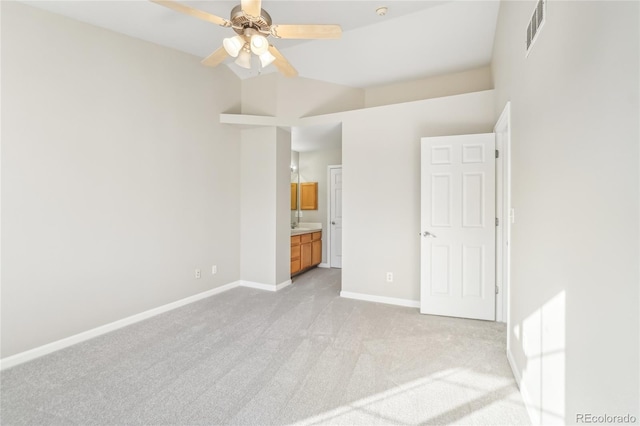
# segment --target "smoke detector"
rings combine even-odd
[[[388,8],[383,6],[376,9],[376,13],[380,16],[385,16],[387,14],[388,10]]]

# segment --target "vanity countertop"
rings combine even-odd
[[[322,231],[322,223],[300,223],[293,229],[291,229],[291,236],[299,235],[309,233]]]

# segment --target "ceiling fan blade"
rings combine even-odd
[[[337,39],[341,37],[342,33],[340,25],[329,24],[327,25],[317,25],[314,24],[310,25],[271,25],[271,34],[277,38],[292,39]]]
[[[256,17],[256,18],[261,16],[261,0],[241,0],[241,8],[244,13],[252,17]]]
[[[154,3],[164,6],[173,10],[196,18],[216,24],[225,27],[231,27],[231,22],[225,19],[209,13],[196,9],[192,8],[188,6],[177,2],[173,0],[148,0]]]
[[[298,72],[277,49],[273,45],[269,45],[269,52],[276,58],[273,63],[282,74],[287,77],[294,77],[298,76]]]
[[[221,47],[215,51],[205,59],[201,61],[202,64],[210,67],[214,67],[218,65],[222,62],[229,56],[224,47]]]

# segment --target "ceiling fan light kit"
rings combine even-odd
[[[259,56],[267,52],[269,46],[266,37],[259,35],[252,35],[250,45],[251,50],[255,55]]]
[[[235,61],[236,64],[241,67],[247,69],[251,69],[251,64],[252,66],[251,60],[252,58],[250,50],[243,48],[238,55],[237,59]]]
[[[229,38],[225,38],[223,41],[223,46],[226,51],[229,55],[233,57],[237,57],[246,42],[245,42],[244,38],[239,35]]]
[[[271,17],[261,6],[262,0],[241,0],[241,4],[234,7],[230,14],[230,20],[196,9],[173,0],[148,0],[154,3],[161,5],[181,13],[225,27],[231,27],[238,35],[223,39],[223,46],[214,52],[202,61],[204,65],[214,67],[220,64],[229,56],[236,58],[235,63],[239,66],[251,70],[252,54],[258,57],[262,68],[273,63],[280,72],[289,78],[299,75],[295,69],[278,50],[275,46],[269,44],[267,37],[272,36],[277,38],[296,39],[336,39],[341,37],[342,30],[339,25],[272,25]]]
[[[272,63],[277,59],[268,51],[266,51],[266,52],[260,55],[259,56],[261,67],[264,68]]]

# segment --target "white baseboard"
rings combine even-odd
[[[53,342],[1,359],[0,360],[0,371],[26,362],[110,332],[141,321],[160,314],[240,286],[275,292],[284,288],[292,284],[292,280],[290,279],[276,285],[272,285],[240,280],[158,307],[100,326],[60,340]]]
[[[267,284],[250,281],[243,280],[239,281],[239,286],[267,291],[275,292],[284,288],[292,284],[292,280],[290,279],[276,285],[272,284]]]
[[[155,308],[91,329],[69,337],[65,338],[4,358],[0,360],[0,370],[4,370],[76,344],[141,321],[160,314],[232,289],[240,285],[240,281],[236,281],[225,285]]]
[[[290,279],[276,285],[276,291],[278,291],[292,284],[292,280]]]
[[[319,265],[318,263],[318,268],[330,268],[330,267],[329,263],[320,263]]]
[[[420,307],[420,302],[412,300],[395,298],[356,293],[344,291],[340,291],[340,296],[346,298],[366,301],[375,302],[394,305],[407,307],[418,308]]]
[[[511,352],[508,347],[506,353],[507,359],[509,364],[516,382],[516,383],[520,389],[521,380],[521,376],[517,368]]]
[[[541,417],[539,411],[536,407],[529,393],[526,388],[522,383],[522,378],[520,373],[517,368],[516,364],[511,352],[508,347],[506,353],[508,362],[510,366],[514,377],[519,389],[525,406],[532,425],[541,425]]]
[[[245,287],[274,292],[277,291],[277,285],[260,283],[256,282],[241,280],[239,285],[243,287]]]

